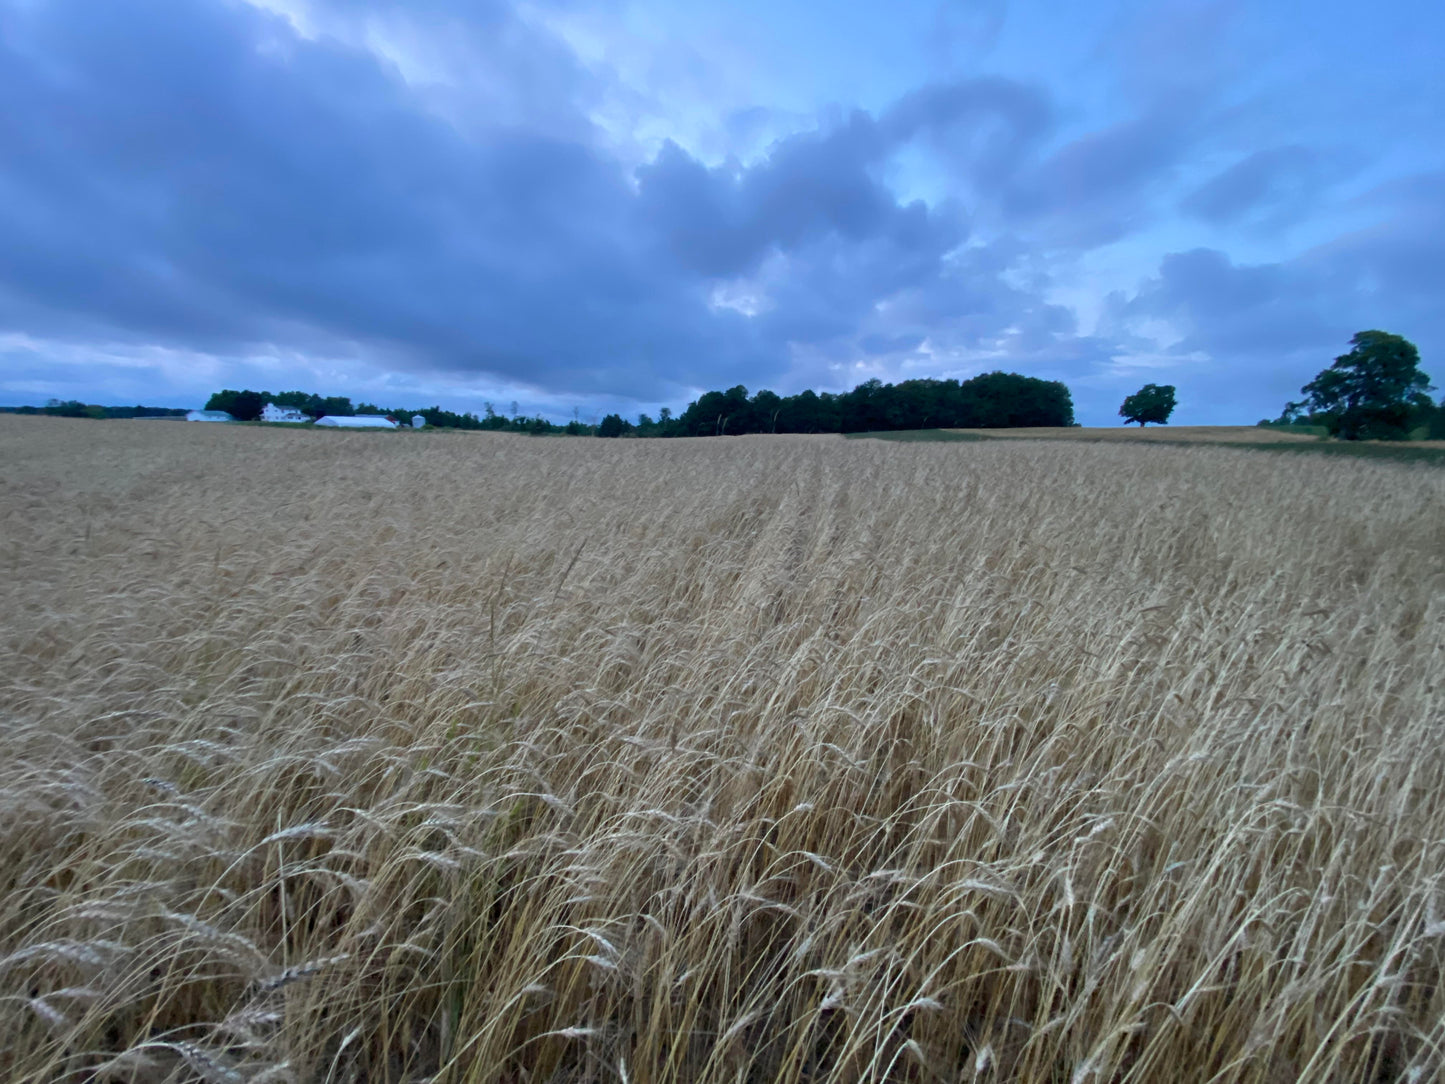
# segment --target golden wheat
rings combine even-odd
[[[0,1076],[13,1081],[876,1081],[1435,1080],[1445,1064],[1445,814],[1440,681],[1445,670],[1445,473],[1431,468],[1198,447],[1012,442],[929,445],[798,437],[686,441],[553,440],[457,433],[342,433],[0,417],[5,580],[0,592]]]

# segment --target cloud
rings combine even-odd
[[[626,231],[634,203],[626,171],[591,145],[509,125],[463,134],[415,102],[402,79],[371,55],[330,38],[300,39],[284,19],[242,7],[180,3],[142,13],[118,3],[84,16],[57,3],[30,10],[0,61],[0,93],[30,108],[6,113],[3,184],[13,196],[0,211],[0,320],[51,334],[77,328],[226,352],[277,340],[329,346],[370,341],[419,365],[559,381],[583,391],[634,380],[655,385],[676,357],[699,356],[704,337],[723,340],[722,355],[741,362],[752,347],[725,320],[709,318],[699,292],[640,261],[640,251]]]
[[[640,97],[595,51],[585,60],[556,27],[573,15],[553,5],[337,0],[114,0],[98,8],[75,0],[0,0],[0,99],[22,105],[0,113],[0,333],[28,337],[0,377],[5,394],[29,394],[48,342],[66,382],[85,398],[85,357],[94,359],[92,386],[131,389],[145,365],[177,389],[188,357],[200,382],[221,373],[305,372],[344,383],[426,389],[531,388],[534,403],[683,401],[700,387],[845,386],[864,376],[960,375],[1003,366],[1112,392],[1139,365],[1227,375],[1307,357],[1364,326],[1420,327],[1422,349],[1438,334],[1442,257],[1438,175],[1422,170],[1341,201],[1336,158],[1304,140],[1277,140],[1240,158],[1239,96],[1207,86],[1216,68],[1137,57],[1106,110],[1090,111],[1049,91],[1041,78],[972,75],[923,83],[872,109],[843,106],[813,115],[729,101],[716,117],[681,117],[669,136],[657,138],[659,87]],[[1305,209],[1349,218],[1313,249],[1251,264],[1232,256],[1228,230],[1260,235]],[[1123,43],[1232,32],[1222,8],[1168,11]],[[1127,274],[1096,280],[1088,257],[1134,245],[1143,254]],[[969,32],[980,55],[1008,36],[993,5]],[[1179,210],[1219,235],[1177,244]],[[1232,156],[1231,165],[1201,177],[1199,164]],[[1088,301],[1115,290],[1096,322]]]
[[[840,124],[784,137],[752,166],[706,167],[673,142],[633,174],[597,139],[554,135],[587,130],[578,110],[571,123],[456,126],[414,94],[402,66],[348,42],[344,5],[312,13],[311,37],[282,15],[243,6],[180,3],[140,9],[118,0],[96,15],[62,2],[10,11],[0,92],[30,108],[6,114],[3,183],[11,197],[0,211],[0,323],[39,334],[106,337],[236,355],[276,346],[343,355],[371,349],[403,367],[480,374],[570,392],[654,397],[719,381],[781,379],[799,346],[867,352],[855,339],[878,334],[920,337],[922,330],[877,328],[880,302],[947,286],[998,304],[1012,294],[992,281],[965,284],[946,257],[969,233],[959,209],[899,202],[882,177],[889,154],[921,132],[947,140],[967,122],[982,131],[981,163],[1005,162],[1042,127],[1047,110],[1035,94],[997,81],[932,90],[903,101],[884,121],[857,110]],[[718,286],[758,276],[774,260],[768,313],[754,317],[712,302]],[[445,4],[422,13],[449,19]],[[491,7],[484,21],[505,22]]]
[[[1253,152],[1198,187],[1181,201],[1181,211],[1215,225],[1227,225],[1250,219],[1257,227],[1276,228],[1300,220],[1309,215],[1325,186],[1334,178],[1319,152],[1303,146],[1290,145]]]
[[[1195,110],[1190,103],[1172,103],[1169,107],[1075,138],[1043,161],[1007,195],[1006,206],[1014,222],[1037,230],[1046,243],[1072,249],[1087,249],[1114,242],[1149,224],[1157,213],[1156,202],[1194,138]]]

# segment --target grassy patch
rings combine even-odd
[[[1281,452],[1320,454],[1371,460],[1421,464],[1435,466],[1445,466],[1445,447],[1420,445],[1412,442],[1370,442],[1324,440],[1310,443],[1294,442],[1265,443],[1234,446]]]

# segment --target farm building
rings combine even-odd
[[[187,421],[210,422],[234,422],[232,415],[225,411],[215,410],[190,410],[185,416]]]
[[[422,415],[418,414],[412,417],[411,422],[411,427],[414,429],[420,429],[426,426],[426,420]]]
[[[272,403],[267,403],[262,409],[261,420],[267,422],[296,423],[305,423],[311,420],[308,416],[299,410],[278,406]]]
[[[326,416],[317,420],[316,425],[323,427],[352,428],[382,428],[393,429],[397,428],[396,422],[382,415],[357,415],[355,416]]]

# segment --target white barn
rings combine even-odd
[[[302,423],[309,422],[310,418],[299,410],[278,406],[272,403],[267,403],[262,409],[261,420],[267,422],[292,423]]]
[[[190,410],[185,416],[187,421],[206,422],[231,422],[235,419],[230,413],[218,410]]]
[[[377,428],[396,429],[398,424],[383,415],[357,415],[355,416],[326,416],[317,420],[316,425],[320,427],[351,428]]]

